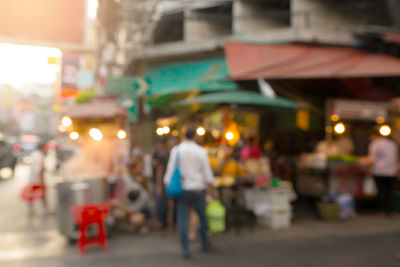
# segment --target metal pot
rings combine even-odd
[[[72,240],[78,238],[78,232],[74,223],[70,209],[71,205],[83,205],[92,203],[105,202],[108,198],[108,184],[106,178],[95,178],[91,179],[68,181],[64,181],[57,184],[58,206],[57,216],[58,228],[60,233]]]

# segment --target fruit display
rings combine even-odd
[[[353,162],[357,162],[359,158],[358,156],[343,154],[341,155],[335,155],[329,156],[328,160],[329,159],[331,161],[350,162],[349,163]]]

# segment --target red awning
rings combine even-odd
[[[283,45],[264,45],[237,43],[228,42],[225,46],[225,54],[231,78],[234,80],[247,80],[260,78],[273,79],[290,79],[323,78],[378,77],[400,76],[400,60],[387,55],[366,53],[354,48],[342,47],[331,47],[295,44]]]
[[[387,41],[388,42],[397,43],[395,44],[400,44],[400,34],[392,33],[387,33],[382,35],[383,40]]]

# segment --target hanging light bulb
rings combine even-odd
[[[335,122],[339,121],[340,117],[336,114],[332,114],[334,115],[331,115],[330,120],[331,118],[331,121]]]
[[[69,134],[69,138],[72,140],[77,140],[79,137],[79,133],[75,131],[74,131]]]
[[[234,139],[234,135],[233,132],[228,132],[225,134],[225,138],[228,140],[233,140]]]
[[[64,132],[68,131],[67,130],[67,129],[64,125],[60,124],[58,127],[58,130],[63,133]]]
[[[126,132],[125,131],[121,129],[122,130],[119,130],[117,134],[118,138],[122,140],[126,138],[127,136]]]
[[[342,123],[337,123],[334,127],[334,129],[335,133],[339,134],[343,134],[345,132],[346,128],[344,124]]]
[[[93,139],[93,140],[97,141],[101,141],[103,139],[103,135],[101,131],[100,130],[96,128],[92,128],[91,130],[90,128],[89,134]]]
[[[157,135],[161,136],[165,133],[164,132],[163,128],[160,127],[156,129],[156,131]]]
[[[70,127],[72,124],[72,119],[69,117],[68,116],[64,116],[61,121],[61,124],[65,127]]]
[[[379,130],[380,134],[383,136],[389,136],[391,133],[391,128],[387,125],[382,125]]]
[[[376,121],[378,124],[382,124],[385,123],[385,118],[383,117],[378,117],[377,119],[376,117]]]
[[[205,131],[204,127],[200,127],[202,126],[198,127],[196,131],[197,133],[197,135],[202,136],[204,136],[206,131]]]
[[[169,134],[170,132],[170,128],[171,127],[165,126],[161,129],[163,129],[163,133],[165,134]]]
[[[177,130],[173,130],[172,133],[172,135],[176,137],[179,136],[179,131]]]

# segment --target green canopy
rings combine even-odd
[[[149,67],[145,75],[150,87],[146,94],[152,97],[155,96],[169,95],[173,94],[186,93],[194,90],[198,90],[202,92],[209,91],[231,90],[235,90],[239,89],[238,85],[233,81],[230,80],[226,62],[223,57],[218,57],[216,58],[212,58],[169,63],[163,63]]]
[[[233,91],[231,92],[220,92],[203,94],[193,98],[179,101],[177,105],[207,104],[235,104],[252,105],[268,107],[287,108],[294,109],[298,109],[303,108],[299,104],[291,100],[284,98],[278,97],[272,98],[268,98],[259,93],[255,92],[241,91]]]

